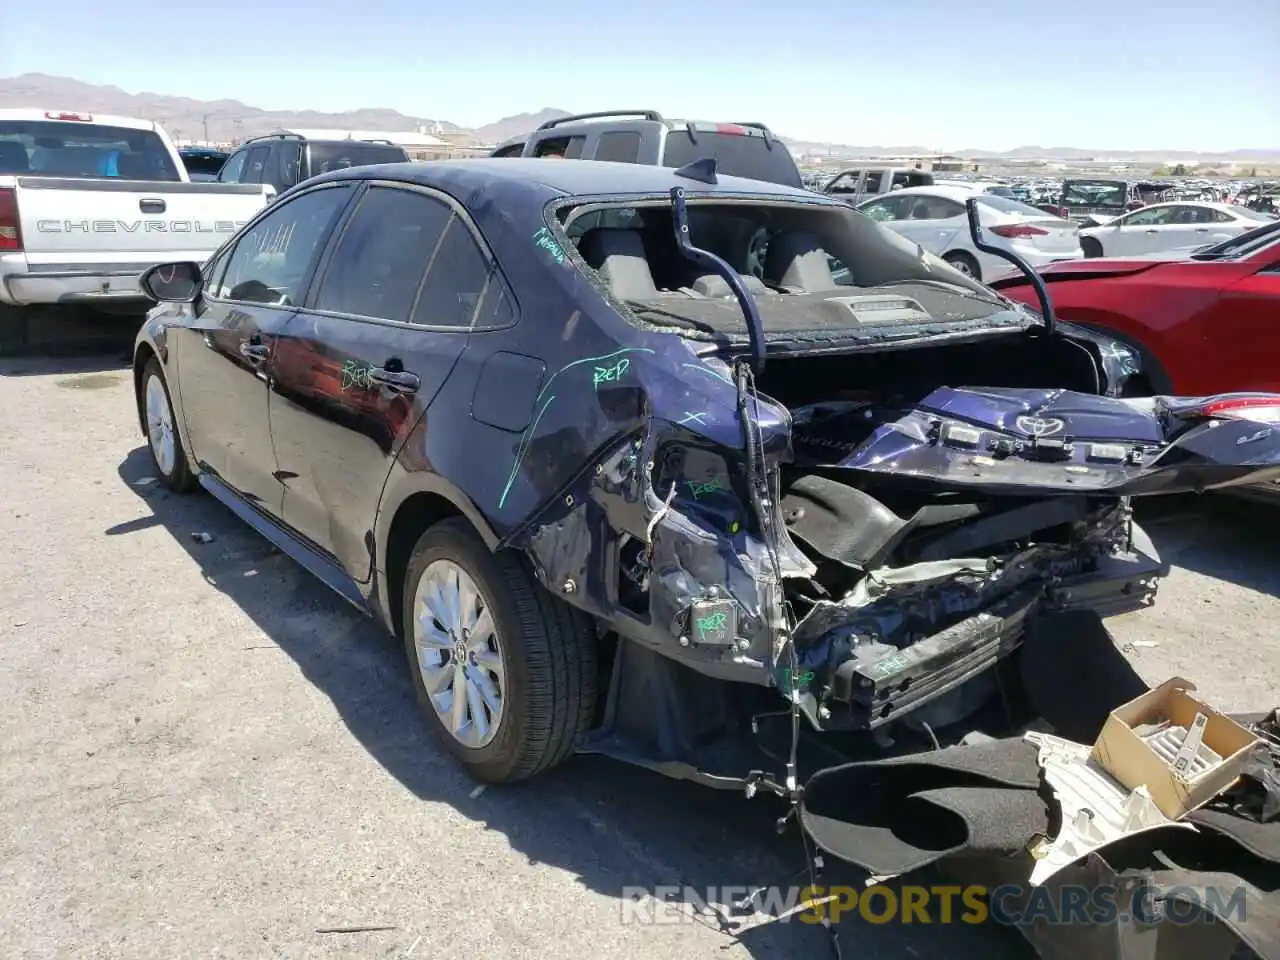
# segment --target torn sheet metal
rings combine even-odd
[[[1030,877],[1032,886],[1039,886],[1061,870],[1100,849],[1123,838],[1165,827],[1196,830],[1193,824],[1168,819],[1155,805],[1145,786],[1128,792],[1092,760],[1090,747],[1044,733],[1028,732],[1024,739],[1039,746],[1038,760],[1061,808],[1061,825],[1057,838],[1031,849],[1036,862]]]
[[[1255,420],[1195,417],[1193,412],[1210,404],[1214,398],[1113,398],[1054,389],[974,388],[941,387],[909,405],[860,404],[856,409],[820,403],[795,411],[793,441],[799,462],[829,465],[865,474],[932,481],[951,489],[981,489],[989,493],[1027,494],[1031,491],[1123,495],[1195,491],[1280,477],[1280,431],[1261,432]]]

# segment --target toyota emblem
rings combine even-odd
[[[1055,418],[1045,418],[1023,415],[1016,418],[1016,425],[1018,430],[1032,437],[1039,438],[1049,437],[1059,433],[1065,428],[1065,421]]]

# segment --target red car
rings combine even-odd
[[[1142,359],[1143,373],[1127,392],[1190,395],[1243,391],[1280,391],[1280,222],[1272,223],[1178,259],[1092,259],[1052,263],[1038,271],[1047,285],[1057,315],[1063,320],[1096,328],[1132,346]],[[990,283],[1004,295],[1036,308],[1038,304],[1033,286],[1017,274]]]

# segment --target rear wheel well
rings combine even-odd
[[[450,500],[439,494],[423,492],[410,496],[398,508],[391,524],[387,539],[385,559],[388,610],[396,636],[403,639],[403,600],[404,580],[410,558],[420,537],[428,528],[449,517],[463,516],[462,512]]]
[[[135,405],[138,418],[139,428],[144,435],[146,434],[146,424],[143,409],[142,395],[144,371],[149,361],[157,356],[154,350],[148,344],[142,343],[135,351],[132,368],[134,385]]]

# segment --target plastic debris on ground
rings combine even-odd
[[[1032,886],[1039,886],[1059,871],[1095,851],[1124,837],[1163,827],[1178,827],[1195,830],[1193,825],[1172,820],[1162,813],[1145,787],[1128,790],[1115,781],[1092,757],[1092,747],[1042,733],[1028,732],[1024,739],[1039,746],[1038,760],[1061,808],[1061,827],[1056,839],[1039,844],[1030,850],[1035,862],[1030,878]]]

